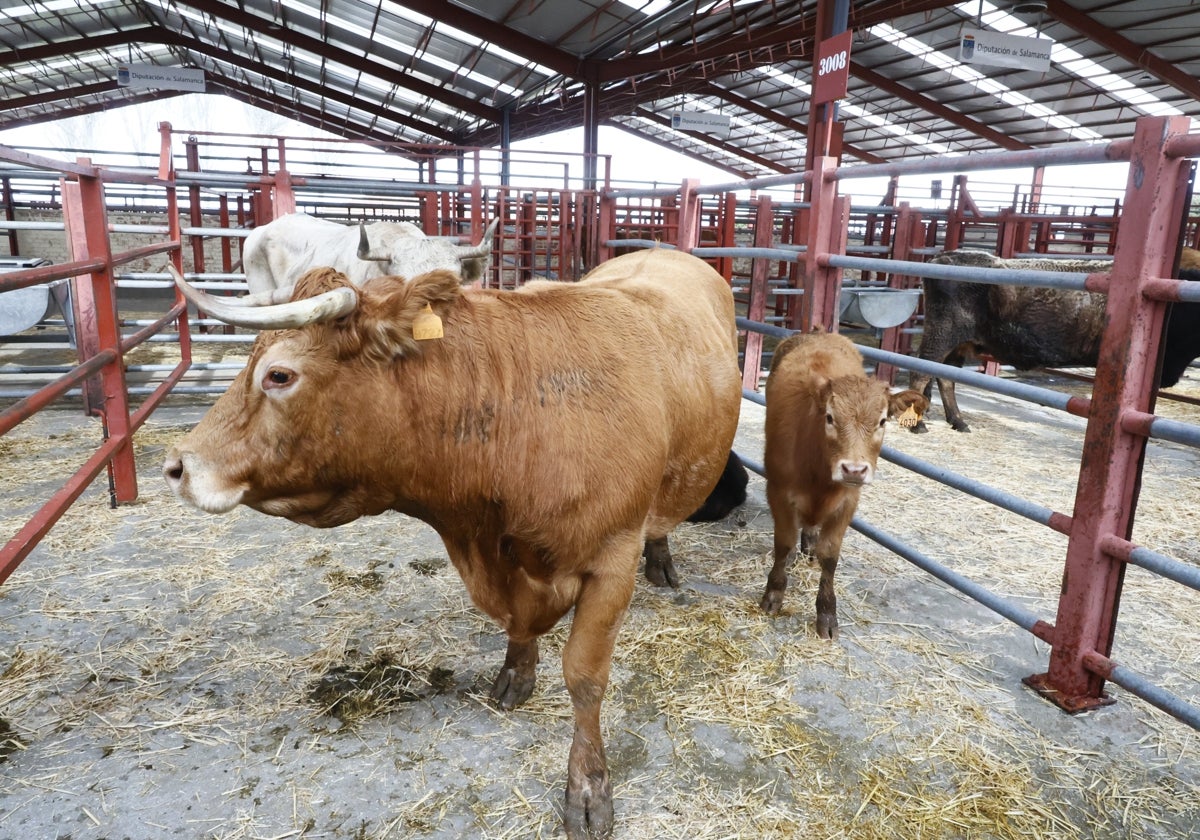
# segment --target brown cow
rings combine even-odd
[[[817,559],[821,570],[816,606],[816,628],[821,639],[838,637],[834,575],[844,536],[857,507],[861,487],[872,482],[888,418],[911,408],[918,417],[928,408],[928,400],[911,390],[890,395],[885,382],[865,376],[861,354],[849,339],[834,333],[815,332],[792,335],[776,348],[765,388],[765,469],[768,501],[774,524],[774,560],[760,608],[772,615],[781,609],[787,584],[787,566],[794,556],[798,534],[801,538],[801,552]]]
[[[610,259],[577,283],[535,282],[515,292],[463,288],[457,274],[437,270],[406,282],[393,276],[370,280],[356,293],[343,274],[319,268],[301,278],[291,309],[316,303],[301,299],[324,291],[325,321],[260,334],[245,370],[202,420],[166,457],[164,476],[180,498],[208,512],[225,512],[239,505],[324,528],[390,509],[419,518],[437,529],[475,604],[507,631],[508,653],[490,694],[499,707],[510,710],[532,695],[539,638],[574,607],[573,625],[561,659],[576,718],[568,768],[565,821],[568,837],[610,836],[613,822],[611,787],[600,729],[600,704],[608,682],[612,649],[634,588],[643,539],[660,540],[703,502],[727,462],[742,401],[733,302],[728,283],[702,260],[671,250],[651,250]],[[212,308],[220,302],[189,289],[193,303],[226,320],[259,310]],[[261,329],[274,325],[273,310],[300,324],[314,316],[268,306],[269,313],[242,322]],[[440,318],[442,336],[416,341],[413,321]]]

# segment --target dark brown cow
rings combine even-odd
[[[561,658],[575,713],[575,731],[569,757],[565,817],[568,837],[610,836],[613,823],[611,788],[600,728],[600,704],[608,682],[613,645],[634,587],[643,540],[660,540],[704,501],[728,460],[741,400],[733,301],[728,284],[702,260],[666,249],[624,255],[604,263],[579,283],[534,282],[517,291],[463,289],[458,275],[440,270],[410,280],[388,277],[370,280],[356,293],[343,274],[317,269],[301,278],[294,301],[242,323],[265,329],[281,319],[301,323],[315,316],[285,309],[328,306],[316,324],[261,333],[244,372],[193,430],[167,455],[164,476],[180,498],[208,512],[223,512],[239,505],[325,528],[391,509],[419,518],[437,529],[475,604],[500,624],[509,637],[506,659],[492,689],[492,699],[509,710],[532,695],[539,638],[574,607],[573,624]],[[227,319],[259,311],[238,308],[186,291],[201,308]],[[415,341],[413,324],[440,318],[442,337]]]
[[[787,567],[794,557],[798,535],[803,553],[815,558],[821,567],[816,605],[816,630],[822,639],[838,637],[834,576],[845,532],[857,508],[861,488],[872,482],[888,418],[911,409],[919,417],[929,405],[923,396],[910,390],[890,395],[886,383],[865,376],[861,354],[850,340],[837,334],[814,332],[790,336],[776,348],[765,388],[766,415],[764,464],[767,482],[767,497],[774,524],[774,561],[760,607],[772,615],[781,609],[787,584]]]
[[[995,285],[924,278],[925,318],[919,358],[959,367],[968,358],[988,355],[1021,371],[1041,367],[1096,366],[1106,321],[1104,294],[1035,287]],[[1200,303],[1178,303],[1171,306],[1166,321],[1160,388],[1176,384],[1189,364],[1200,355]],[[963,249],[938,255],[931,263],[977,267],[1088,272],[1111,271],[1111,260],[1002,259],[982,250]],[[937,378],[946,420],[956,431],[971,431],[958,408],[954,381]],[[932,398],[933,377],[913,370],[910,375],[910,386]],[[1185,267],[1197,263],[1197,253],[1185,248],[1181,262]],[[1182,280],[1200,277],[1195,270],[1180,271]],[[912,431],[928,431],[923,422]]]

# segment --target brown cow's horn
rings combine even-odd
[[[390,261],[390,256],[378,256],[370,254],[370,243],[367,234],[365,224],[360,222],[360,241],[357,253],[358,258],[367,261],[381,261],[386,262]]]
[[[471,259],[477,257],[481,257],[489,255],[492,249],[492,242],[495,231],[501,219],[497,216],[488,227],[480,241],[477,245],[459,245],[457,251],[457,256],[459,260]]]
[[[340,317],[353,311],[357,306],[357,294],[353,288],[343,287],[307,299],[271,305],[251,306],[231,305],[220,298],[196,289],[186,282],[172,264],[167,266],[183,296],[199,309],[219,320],[231,325],[254,329],[284,329],[295,328]]]

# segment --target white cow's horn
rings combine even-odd
[[[340,317],[353,311],[357,305],[357,294],[353,288],[343,287],[309,298],[280,304],[256,306],[231,305],[220,298],[197,289],[188,284],[172,265],[167,266],[183,296],[202,311],[227,324],[253,329],[290,329]]]
[[[390,256],[378,256],[370,253],[370,244],[366,230],[365,224],[360,222],[360,241],[357,253],[358,258],[367,261],[381,261],[386,262],[390,261]]]
[[[459,260],[470,259],[476,257],[488,256],[492,249],[492,242],[495,231],[500,221],[500,217],[496,217],[488,227],[480,241],[477,245],[462,245],[457,247],[457,256]]]

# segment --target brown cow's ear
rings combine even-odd
[[[409,282],[407,291],[409,300],[416,304],[416,309],[421,310],[428,304],[436,312],[461,297],[463,280],[459,275],[447,270],[437,270],[418,276]]]
[[[362,334],[371,346],[366,349],[373,355],[386,358],[394,358],[419,352],[421,344],[432,335],[428,327],[431,320],[441,321],[453,304],[461,295],[460,277],[452,272],[441,270],[421,275],[407,282],[400,278],[382,277],[369,281],[364,288],[368,302],[363,308]],[[418,327],[414,337],[414,324]]]

